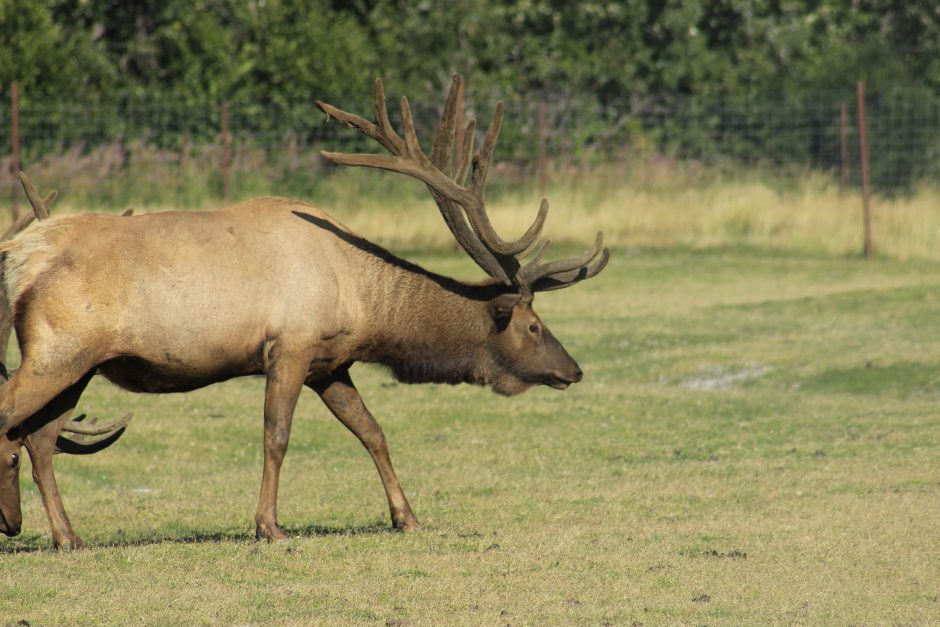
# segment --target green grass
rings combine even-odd
[[[656,251],[620,248],[602,276],[564,292],[540,294],[537,309],[585,369],[585,381],[562,393],[543,388],[509,400],[470,386],[397,386],[380,368],[355,367],[354,378],[389,437],[393,461],[425,530],[408,536],[391,532],[381,484],[365,451],[308,392],[299,405],[281,485],[280,520],[295,538],[279,546],[254,543],[252,519],[260,480],[262,380],[239,380],[182,396],[132,396],[96,379],[80,406],[110,417],[131,409],[137,414],[121,443],[89,458],[56,458],[65,505],[90,548],[71,554],[53,553],[37,492],[23,469],[25,533],[0,543],[0,620],[38,624],[609,624],[927,624],[940,620],[940,555],[937,551],[940,492],[940,265],[924,262],[781,255],[740,248]],[[478,273],[457,256],[422,256],[415,259],[438,271],[468,277]]]

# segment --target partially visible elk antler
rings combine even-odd
[[[75,434],[73,437],[57,436],[55,453],[81,454],[90,454],[103,450],[118,440],[123,434],[133,414],[129,413],[116,421],[98,426],[96,417],[85,423],[85,413],[70,420],[63,426],[62,431]],[[33,214],[26,214],[16,221],[0,237],[0,242],[12,238],[29,226],[35,220],[46,220],[50,214],[49,207],[57,196],[57,192],[53,191],[43,199],[25,172],[19,172],[19,177],[25,193],[33,209]],[[5,310],[0,327],[0,346],[5,354],[11,330],[11,321],[8,314]],[[5,365],[0,361],[0,382],[4,382],[9,378]],[[131,215],[133,209],[128,209],[121,215]],[[106,436],[96,439],[89,439],[93,436]]]
[[[548,211],[548,200],[543,198],[535,221],[519,239],[506,242],[497,234],[488,217],[484,199],[484,190],[502,120],[503,104],[499,102],[480,151],[471,160],[476,120],[469,121],[458,157],[456,174],[451,175],[456,124],[457,98],[463,78],[455,74],[429,157],[419,147],[407,98],[401,98],[404,139],[397,134],[389,122],[382,82],[377,78],[375,85],[375,123],[317,100],[316,105],[331,118],[338,120],[374,139],[393,155],[322,152],[323,156],[343,165],[372,167],[401,173],[418,179],[426,184],[456,240],[474,261],[492,277],[509,282],[516,287],[525,300],[530,300],[535,292],[562,288],[596,275],[607,265],[610,250],[603,246],[603,234],[598,232],[593,249],[580,256],[542,264],[542,257],[549,240],[538,242]],[[533,259],[524,265],[521,260],[533,253]]]
[[[34,219],[43,220],[49,217],[50,213],[48,207],[57,198],[57,191],[53,190],[44,200],[40,197],[35,187],[23,171],[18,174],[25,192],[33,208],[33,214],[25,214],[13,223],[0,237],[0,242],[10,239],[23,230],[32,223]]]
[[[83,455],[95,453],[108,447],[119,439],[124,432],[133,414],[128,413],[117,421],[99,426],[95,426],[99,418],[93,418],[85,423],[85,413],[70,420],[62,427],[62,431],[75,434],[72,438],[60,434],[56,441],[55,453],[62,453]],[[102,436],[107,436],[102,438],[89,440],[89,436]]]

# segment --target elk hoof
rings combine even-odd
[[[413,515],[403,519],[394,521],[393,525],[395,529],[404,533],[408,533],[418,531],[422,528],[415,517]]]
[[[290,538],[276,525],[256,525],[256,539],[260,541],[264,539],[271,543],[284,541]]]
[[[85,543],[79,536],[74,535],[69,538],[65,538],[61,540],[55,540],[54,545],[55,549],[64,552],[70,552],[74,550],[79,550],[85,548]]]

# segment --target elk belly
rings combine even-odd
[[[253,356],[243,359],[221,359],[212,363],[191,361],[168,352],[160,359],[147,359],[137,356],[123,356],[110,359],[99,366],[99,372],[111,382],[126,390],[147,393],[186,392],[240,376],[262,373],[260,347]]]

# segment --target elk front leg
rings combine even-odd
[[[271,542],[283,540],[288,536],[278,527],[276,509],[279,475],[281,466],[287,449],[294,410],[308,370],[309,360],[296,355],[285,355],[275,348],[270,351],[271,356],[267,371],[264,413],[264,462],[261,492],[255,518],[257,539],[265,538]]]
[[[5,433],[44,411],[43,408],[49,404],[60,394],[64,394],[72,386],[78,384],[83,375],[93,368],[93,363],[85,364],[76,362],[74,368],[59,370],[47,370],[41,373],[35,371],[30,360],[24,358],[23,363],[0,388],[0,435]],[[80,395],[87,382],[78,393]]]
[[[393,524],[395,528],[404,531],[412,531],[420,528],[401,487],[390,460],[386,439],[380,426],[364,404],[361,397],[350,378],[347,370],[343,369],[328,379],[308,382],[309,386],[316,391],[328,408],[362,443],[372,458],[385,488]]]
[[[41,495],[43,506],[49,521],[55,547],[65,551],[82,548],[84,544],[80,537],[74,532],[60,496],[53,468],[53,457],[57,438],[64,424],[70,417],[80,397],[94,373],[88,373],[77,382],[62,392],[21,427],[26,430],[35,429],[25,437],[24,443],[30,456],[32,467],[32,475]]]

